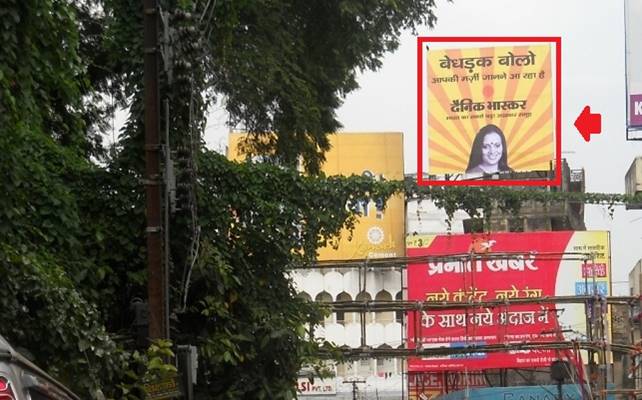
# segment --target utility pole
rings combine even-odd
[[[144,99],[145,153],[145,172],[144,181],[146,196],[146,218],[147,222],[146,231],[148,274],[149,331],[148,335],[150,339],[166,338],[167,326],[165,307],[164,273],[162,258],[161,186],[160,161],[160,133],[159,68],[159,11],[158,0],[143,0],[144,26]]]
[[[343,383],[348,383],[352,384],[352,388],[353,400],[357,400],[357,392],[358,394],[357,387],[357,383],[366,383],[366,381],[364,380],[359,380],[355,378],[356,379],[348,380],[344,380]]]

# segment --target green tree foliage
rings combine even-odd
[[[199,187],[203,246],[187,295],[186,311],[181,317],[177,339],[200,344],[202,359],[201,370],[203,386],[199,389],[213,398],[234,398],[271,399],[292,397],[297,373],[304,362],[313,356],[320,343],[307,340],[304,324],[314,325],[322,319],[322,313],[316,306],[297,298],[288,270],[293,265],[314,259],[317,247],[329,236],[337,234],[346,220],[349,226],[355,218],[345,207],[347,201],[354,198],[387,197],[392,193],[389,189],[366,178],[326,178],[302,176],[294,171],[265,165],[239,164],[230,163],[218,155],[205,152],[199,158],[200,174],[203,184]]]
[[[145,384],[155,383],[161,380],[170,378],[176,379],[177,375],[177,368],[165,360],[172,360],[175,355],[172,349],[172,342],[168,340],[154,340],[144,354],[134,350],[129,368],[125,373],[126,377],[126,381],[118,385],[117,398],[125,400],[137,400],[145,398]]]
[[[0,169],[5,191],[0,198],[0,269],[3,274],[3,335],[30,354],[36,362],[86,397],[94,396],[98,387],[109,396],[120,397],[129,384],[127,374],[143,360],[131,348],[129,301],[135,297],[145,297],[144,198],[140,181],[143,162],[142,139],[142,3],[132,0],[41,1],[9,1],[0,6],[3,46],[0,61]],[[270,86],[271,97],[253,96],[254,88],[243,83],[253,68],[236,71],[248,50],[228,41],[268,10],[280,7],[278,2],[183,2],[163,5],[172,12],[174,59],[171,79],[165,74],[161,88],[170,106],[171,143],[178,159],[179,203],[196,205],[198,215],[188,206],[172,215],[173,331],[178,342],[198,344],[201,349],[203,392],[217,398],[291,398],[296,373],[303,362],[313,362],[317,343],[306,338],[304,323],[313,324],[323,316],[318,308],[297,299],[286,269],[295,259],[313,259],[316,248],[343,226],[355,222],[343,205],[350,196],[387,195],[391,191],[357,177],[352,180],[302,177],[298,173],[273,167],[232,164],[200,148],[206,107],[213,93],[227,95],[236,119],[251,128],[253,120],[264,120],[254,128],[298,132],[287,139],[291,145],[280,159],[289,163],[309,145],[302,130],[315,130],[309,139],[322,145],[321,134],[337,127],[332,111],[341,103],[336,98],[354,87],[354,67],[374,67],[383,50],[390,49],[401,26],[412,26],[408,15],[396,21],[392,14],[375,24],[388,39],[353,49],[345,62],[320,55],[320,49],[279,52],[297,34],[293,20],[281,29],[286,42],[276,43],[270,57],[280,79],[262,78],[257,81]],[[129,105],[130,115],[113,156],[105,158],[98,133],[104,129],[112,107]],[[300,57],[314,54],[331,62],[312,66],[304,75],[294,73],[308,64]],[[311,19],[319,27],[316,16],[301,2],[288,17]],[[270,11],[254,35],[260,41],[277,15]],[[280,88],[289,73],[298,82],[292,95]],[[197,259],[183,250],[194,244],[200,249]],[[345,17],[368,11],[347,7]],[[255,81],[262,73],[261,60],[256,60]],[[266,110],[261,103],[265,101],[283,104]],[[244,91],[248,111],[240,111]],[[201,234],[197,237],[187,228],[197,226]],[[304,92],[313,90],[326,92],[310,96]],[[320,154],[316,149],[306,155],[313,158]],[[266,370],[271,374],[256,380]],[[229,79],[237,88],[221,81]]]
[[[94,394],[103,382],[116,379],[128,358],[111,339],[105,330],[99,292],[105,272],[88,253],[88,249],[96,239],[87,235],[86,222],[80,206],[77,179],[94,168],[87,160],[91,147],[84,130],[80,92],[82,69],[76,49],[78,39],[73,10],[67,2],[47,1],[9,1],[0,5],[0,23],[3,27],[3,45],[0,62],[0,173],[3,183],[3,193],[0,197],[0,270],[3,277],[0,288],[4,294],[2,304],[4,318],[1,333],[15,345],[26,349],[37,362],[84,394]]]
[[[0,288],[4,294],[1,306],[4,317],[1,333],[15,345],[26,350],[36,362],[86,396],[94,395],[99,388],[107,389],[105,383],[119,380],[129,357],[109,336],[103,324],[108,310],[103,308],[104,300],[117,287],[104,280],[110,271],[94,253],[103,238],[95,215],[84,212],[87,204],[97,205],[102,196],[83,185],[92,183],[100,171],[87,160],[94,153],[96,143],[87,132],[83,117],[83,68],[78,52],[78,37],[74,9],[67,1],[7,1],[0,6],[3,45],[0,57],[0,173],[4,192],[0,197],[0,270],[3,277]]]
[[[82,133],[81,104],[79,76],[82,72],[80,59],[76,50],[79,38],[72,9],[67,2],[50,0],[41,1],[31,0],[23,1],[9,0],[0,5],[0,23],[2,27],[1,39],[3,43],[0,61],[0,127],[20,127],[29,130],[39,131],[55,139],[59,144],[81,154],[87,154],[89,147]]]
[[[445,210],[450,221],[456,210],[466,211],[471,218],[489,218],[494,210],[517,215],[525,202],[536,202],[543,206],[564,202],[589,204],[605,206],[612,217],[616,206],[633,205],[639,206],[642,202],[642,197],[621,194],[570,192],[558,191],[554,186],[549,190],[542,190],[542,188],[506,187],[465,187],[449,186],[445,187],[423,186],[418,186],[415,179],[408,179],[404,182],[389,182],[388,184],[404,192],[407,199],[429,200],[434,201],[437,206]]]
[[[401,30],[435,24],[434,0],[382,0],[368,3],[358,0],[305,1],[259,0],[188,1],[169,0],[161,2],[163,9],[169,12],[169,23],[174,31],[171,37],[172,58],[164,58],[164,67],[172,72],[172,81],[165,79],[164,91],[171,102],[172,128],[185,134],[187,112],[181,108],[191,107],[192,121],[199,129],[204,121],[204,111],[209,101],[219,96],[230,116],[231,125],[240,127],[252,133],[247,146],[248,151],[275,154],[275,159],[283,165],[295,166],[299,157],[303,157],[305,169],[316,174],[324,158],[323,154],[329,147],[327,136],[341,126],[334,113],[345,95],[358,88],[355,75],[361,70],[374,70],[380,67],[383,54],[398,48]],[[99,17],[103,27],[101,34],[103,46],[97,51],[92,51],[91,60],[106,50],[105,69],[110,71],[109,80],[118,92],[116,99],[132,98],[134,104],[140,101],[142,50],[142,32],[141,2],[136,0],[103,0],[104,17]],[[140,124],[133,124],[126,137],[131,138],[140,137]],[[139,120],[140,106],[135,106],[130,123]],[[83,27],[96,26],[90,19]],[[105,76],[99,75],[103,91]],[[91,45],[96,41],[83,40]]]
[[[108,391],[110,383],[120,381],[123,372],[128,364],[129,355],[116,345],[101,322],[99,305],[88,302],[82,295],[77,283],[70,277],[67,264],[42,250],[26,251],[22,248],[18,249],[0,241],[0,267],[3,277],[0,287],[4,295],[0,301],[0,306],[3,311],[3,324],[1,333],[16,346],[26,350],[26,354],[52,374],[85,396],[94,395],[100,390]]]
[[[346,192],[364,193],[366,189],[344,181],[291,182],[296,173],[279,175],[281,170],[238,170],[200,149],[207,105],[220,96],[231,116],[231,122],[252,132],[249,151],[274,154],[273,160],[292,167],[301,155],[308,171],[317,172],[328,147],[327,135],[340,127],[334,113],[344,95],[357,88],[355,77],[358,70],[378,68],[383,54],[396,47],[400,30],[434,22],[433,1],[379,1],[367,6],[358,1],[303,2],[271,1],[161,1],[164,10],[170,13],[172,60],[164,56],[161,94],[169,106],[170,143],[176,161],[178,210],[171,217],[172,309],[177,311],[179,342],[201,343],[204,377],[207,389],[217,397],[286,397],[292,390],[295,374],[302,361],[310,358],[316,345],[303,340],[301,323],[318,321],[319,310],[293,299],[294,292],[284,272],[294,253],[314,257],[315,249],[340,227],[348,216],[343,210]],[[130,116],[121,137],[115,163],[134,177],[141,177],[143,152],[141,64],[142,58],[142,23],[140,1],[108,0],[103,1],[102,46],[108,53],[111,88],[120,91],[114,98],[130,100]],[[144,264],[131,262],[127,267],[131,271],[144,271]],[[228,293],[236,307],[223,312]],[[257,381],[263,366],[273,375]],[[233,241],[226,235],[231,223],[235,228]],[[243,223],[230,220],[232,210]],[[329,208],[305,208],[315,204]],[[266,133],[275,132],[274,140]]]
[[[234,125],[240,125],[251,133],[256,140],[249,143],[248,149],[266,153],[273,153],[282,164],[295,166],[299,156],[303,157],[306,170],[317,173],[324,158],[323,154],[329,147],[327,135],[342,127],[335,115],[335,111],[342,103],[343,96],[357,88],[356,76],[357,70],[375,70],[381,66],[381,59],[384,54],[397,48],[400,33],[404,29],[412,29],[421,24],[432,26],[436,20],[433,0],[400,0],[365,2],[358,0],[303,1],[261,1],[221,1],[201,11],[204,15],[207,54],[212,57],[212,82],[215,89],[225,95],[225,105]]]
[[[400,30],[434,22],[433,0],[331,0],[325,1],[245,0],[162,0],[172,28],[173,62],[164,57],[161,90],[169,108],[170,145],[177,169],[177,211],[171,215],[171,284],[172,334],[175,342],[198,345],[200,354],[199,395],[203,398],[291,398],[300,365],[315,362],[316,351],[325,344],[311,339],[306,329],[322,319],[322,310],[297,298],[287,268],[314,259],[318,247],[356,221],[345,203],[364,198],[383,198],[404,189],[409,197],[432,198],[451,215],[457,208],[486,215],[494,203],[515,211],[524,200],[555,201],[556,193],[464,188],[419,188],[411,182],[376,183],[362,177],[340,178],[301,175],[291,169],[265,165],[231,163],[201,147],[207,106],[221,97],[234,123],[252,132],[248,150],[273,156],[282,166],[292,166],[301,156],[308,171],[317,173],[328,145],[327,135],[341,126],[334,115],[344,95],[355,89],[357,71],[378,68],[384,53],[397,47]],[[144,163],[142,113],[142,1],[136,0],[5,0],[0,6],[0,175],[4,189],[0,199],[0,305],[4,316],[0,333],[29,352],[36,362],[89,399],[99,387],[108,396],[133,398],[142,375],[164,367],[154,349],[145,356],[132,350],[130,300],[146,297],[144,192],[140,180]],[[113,151],[106,155],[99,138],[114,107],[129,106],[129,118]],[[586,195],[578,201],[612,204],[636,200],[614,196]]]

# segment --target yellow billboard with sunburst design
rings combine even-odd
[[[430,49],[427,53],[427,131],[429,159],[428,169],[430,174],[465,174],[471,176],[514,171],[548,171],[555,156],[551,63],[551,49],[549,45],[520,45],[510,46],[451,49]]]

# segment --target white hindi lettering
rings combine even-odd
[[[435,316],[433,315],[428,314],[428,313],[424,311],[422,312],[421,321],[421,325],[426,328],[429,328],[433,326],[435,322]]]
[[[453,313],[431,314],[427,312],[422,312],[421,321],[421,326],[425,328],[431,328],[436,325],[442,328],[455,328],[475,325],[481,327],[485,326],[502,325],[518,326],[527,325],[534,325],[538,323],[543,323],[547,324],[549,321],[547,311],[504,311],[494,313],[490,308],[487,308],[483,311],[467,314],[461,313]]]
[[[493,272],[506,271],[508,270],[508,260],[503,259],[505,260],[490,260],[486,262],[486,265],[489,270]]]
[[[440,316],[439,314],[440,321],[439,319],[438,325],[443,328],[451,328],[455,326],[455,315],[457,314],[441,314]]]
[[[529,258],[521,257],[513,259],[476,260],[474,263],[474,268],[475,272],[481,272],[485,269],[491,272],[526,271],[538,271],[538,267],[535,263],[535,256],[530,254]],[[451,261],[447,262],[432,262],[428,263],[428,276],[447,273],[456,273],[469,272],[473,270],[470,261]]]
[[[543,322],[548,323],[548,318],[546,313],[543,319],[541,314],[536,318],[536,311],[516,311],[514,312],[500,312],[498,320],[498,324],[503,325],[510,325],[514,326],[527,325],[532,325],[538,322]]]

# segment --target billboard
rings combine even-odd
[[[634,132],[642,130],[642,27],[639,22],[642,17],[642,3],[638,0],[625,0],[626,56],[627,117],[627,126],[632,132],[628,132],[627,139],[642,139],[642,132]]]
[[[348,231],[343,231],[336,244],[318,250],[320,260],[396,257],[403,256],[405,250],[404,211],[404,199],[402,195],[397,195],[389,199],[384,210],[383,203],[376,201],[365,202],[357,200],[348,206],[360,210],[362,214],[359,218],[351,237]],[[321,168],[326,175],[362,175],[389,180],[403,180],[403,133],[338,133],[330,136],[331,150],[326,153],[326,161]]]
[[[404,211],[404,199],[402,195],[397,195],[390,198],[386,204],[376,200],[367,201],[356,199],[346,206],[361,212],[353,232],[343,231],[337,241],[319,250],[318,260],[329,260],[394,257],[403,256],[405,250]],[[328,176],[339,175],[361,175],[373,177],[374,179],[403,180],[403,135],[399,132],[380,132],[375,133],[337,133],[329,136],[331,148],[325,155],[326,159],[321,170]],[[246,135],[241,133],[230,133],[228,158],[239,161],[244,159],[238,147]]]
[[[473,250],[485,253],[467,256],[458,261],[437,261],[408,266],[408,299],[424,301],[476,301],[553,296],[592,294],[595,289],[602,295],[610,295],[610,248],[608,231],[561,232],[498,233],[477,235],[430,235],[409,237],[407,244],[407,256],[467,254]],[[568,304],[558,305],[544,302],[527,304],[510,305],[488,308],[481,307],[408,314],[408,346],[413,349],[416,343],[426,348],[456,347],[557,340],[583,337],[586,332],[586,313],[584,304]],[[549,366],[560,355],[550,350],[477,353],[465,355],[449,355],[408,359],[408,371],[413,372],[450,370]],[[590,264],[550,255],[570,252],[579,253],[595,253],[594,263]],[[528,256],[497,259],[497,254],[521,252]],[[496,255],[489,258],[485,252]]]
[[[451,174],[465,174],[465,178],[477,178],[489,173],[518,171],[537,171],[550,170],[551,163],[555,158],[554,112],[552,92],[552,53],[550,44],[526,45],[427,50],[426,82],[428,173],[436,175]]]
[[[446,393],[460,390],[488,386],[488,382],[483,373],[466,373],[463,371],[456,371],[452,372],[424,373],[408,373],[408,400],[424,400],[435,399]]]
[[[317,378],[312,381],[310,379],[303,377],[299,377],[297,380],[297,395],[305,397],[306,396],[315,396],[336,395],[337,392],[335,378],[327,378],[325,379]]]
[[[515,400],[555,400],[559,399],[570,400],[583,400],[588,398],[592,398],[588,385],[583,388],[579,385],[574,383],[572,384],[563,384],[559,386],[549,384],[543,385],[517,386],[496,387],[482,388],[472,388],[449,393],[438,399],[442,400],[492,399]],[[609,400],[614,400],[616,395],[609,394],[604,397]],[[611,383],[609,388],[615,388]]]

